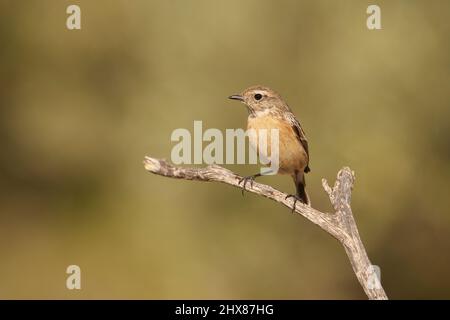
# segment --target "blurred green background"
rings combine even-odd
[[[371,261],[381,267],[382,282],[389,298],[450,298],[450,217],[449,213],[450,149],[450,1],[375,1],[381,8],[383,30],[369,31],[366,27],[366,8],[373,1],[222,1],[194,0],[146,1],[104,0],[92,1],[30,0],[26,1],[0,0],[0,298],[187,298],[366,299],[338,242],[315,226],[280,205],[224,185],[174,180],[148,174],[141,163],[145,155],[169,159],[173,145],[169,137],[175,128],[192,128],[194,120],[203,120],[204,128],[245,128],[247,114],[244,106],[225,98],[253,84],[265,84],[280,92],[302,123],[309,139],[312,171],[306,178],[314,207],[324,211],[332,209],[320,183],[323,176],[333,183],[338,169],[347,164],[358,174],[353,196],[353,210]],[[66,269],[69,264],[78,264],[82,271],[82,291],[65,289]],[[67,5],[78,4],[81,8],[82,30],[66,30]],[[261,178],[287,193],[295,190],[289,176]],[[242,174],[255,173],[253,166],[226,166]]]

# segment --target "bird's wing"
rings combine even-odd
[[[308,173],[310,171],[309,164],[309,154],[308,141],[307,141],[305,133],[302,128],[299,122],[295,117],[293,113],[289,112],[286,115],[288,120],[292,126],[297,138],[303,147],[306,153],[307,157],[307,165],[304,170],[305,173]]]

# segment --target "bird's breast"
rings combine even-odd
[[[283,119],[272,116],[262,116],[260,117],[249,117],[247,129],[250,130],[254,130],[256,134],[256,139],[252,142],[252,147],[256,149],[260,154],[266,157],[270,157],[272,154],[272,143],[276,137],[274,135],[273,129],[278,130],[278,148],[280,173],[291,174],[297,170],[301,172],[307,166],[307,155],[302,145],[298,139],[290,123]],[[260,139],[264,140],[265,137],[266,144],[262,144]]]

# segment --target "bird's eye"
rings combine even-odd
[[[255,94],[254,96],[255,100],[259,100],[262,99],[262,95],[258,93],[259,94]]]

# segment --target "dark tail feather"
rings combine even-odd
[[[302,172],[298,172],[295,177],[294,179],[296,186],[297,195],[301,200],[304,203],[308,205],[311,205],[311,203],[308,195],[305,189],[306,186],[305,181],[304,173]]]

